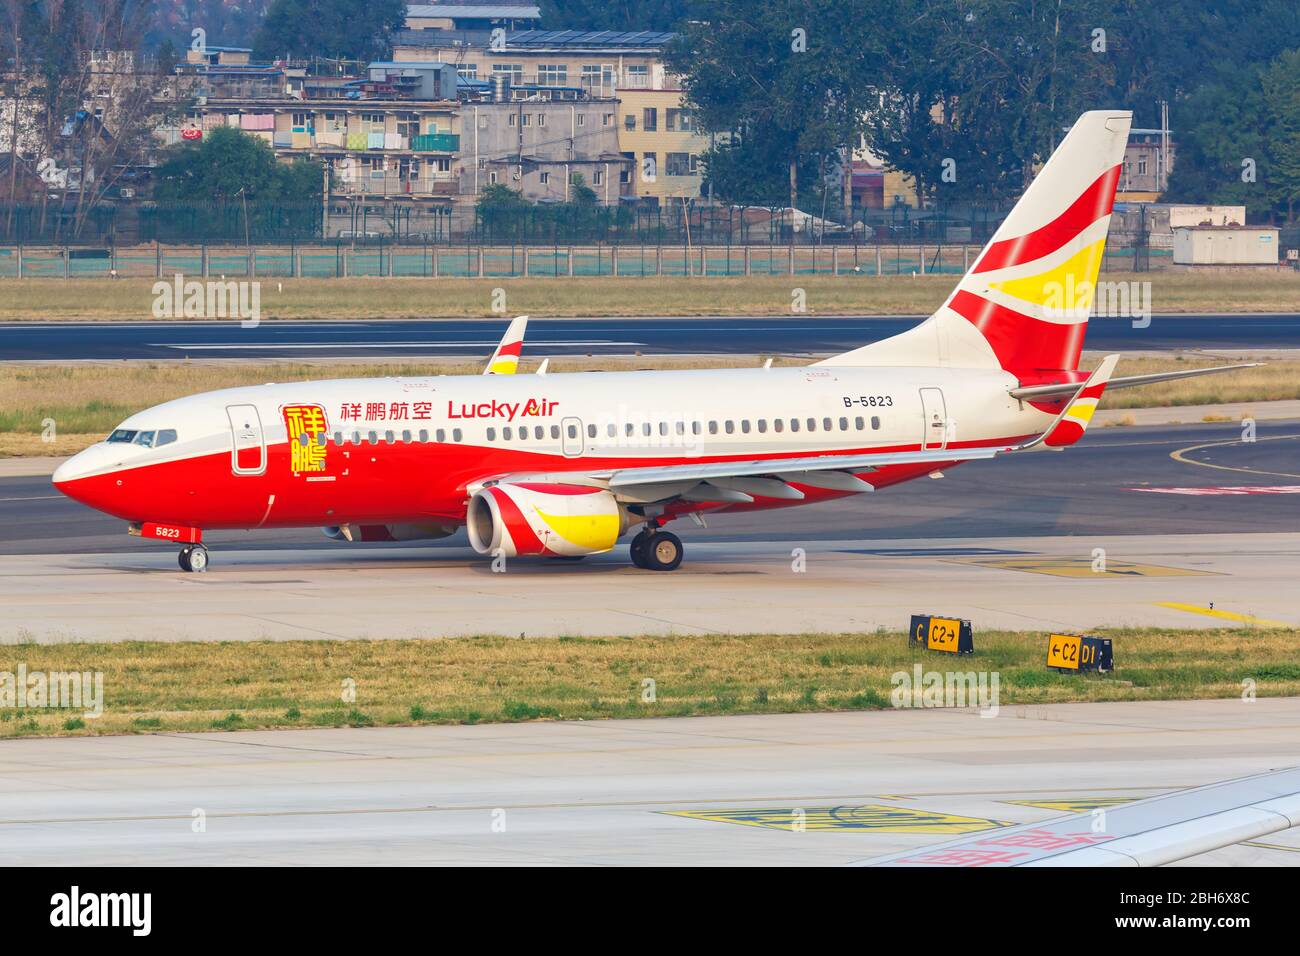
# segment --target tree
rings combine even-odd
[[[404,25],[407,5],[401,0],[272,0],[265,18],[254,36],[253,57],[262,62],[289,56],[336,58],[358,60],[376,57],[384,53],[390,33]]]
[[[665,53],[669,67],[681,75],[685,94],[704,131],[737,137],[729,155],[713,154],[714,172],[721,174],[728,161],[748,155],[765,160],[752,174],[765,181],[753,189],[765,195],[774,191],[773,175],[778,165],[784,172],[789,205],[798,206],[802,167],[809,163],[821,169],[854,141],[862,127],[862,103],[867,99],[866,72],[856,68],[858,54],[852,43],[870,29],[860,7],[851,0],[775,0],[759,5],[741,0],[700,0],[699,21],[688,22]],[[735,178],[719,174],[714,183],[728,189]]]
[[[300,158],[288,164],[278,162],[271,147],[259,137],[231,127],[222,127],[209,132],[203,140],[174,147],[171,155],[157,170],[156,197],[164,201],[229,203],[239,201],[274,203],[319,203],[323,188],[323,168],[319,161]]]

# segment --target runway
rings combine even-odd
[[[991,719],[970,710],[903,710],[825,714],[12,740],[0,743],[0,835],[8,865],[108,864],[263,865],[555,865],[836,865],[939,842],[1002,823],[1027,822],[1300,763],[1300,700],[1262,698],[1252,703],[1230,700],[1004,707]],[[1193,857],[1187,865],[1300,865],[1300,829]]]
[[[260,359],[383,358],[416,359],[427,356],[483,356],[497,345],[505,323],[505,317],[479,320],[264,321],[254,328],[242,328],[238,321],[0,323],[0,361],[47,361],[212,358]],[[534,318],[529,326],[526,353],[566,356],[580,355],[773,353],[790,354],[834,354],[892,336],[917,324],[923,316],[835,317],[802,315],[770,318],[720,316],[564,319]],[[1095,350],[1161,350],[1199,348],[1300,348],[1300,314],[1163,315],[1154,315],[1146,328],[1135,328],[1131,318],[1094,318],[1089,326],[1086,347]]]
[[[1098,626],[1217,627],[1300,623],[1293,590],[1300,559],[1300,471],[1295,465],[1300,422],[1261,422],[1255,443],[1242,443],[1239,424],[1103,429],[1063,454],[1029,454],[954,468],[943,480],[924,480],[835,503],[742,516],[711,515],[707,529],[680,522],[687,563],[669,576],[631,568],[623,548],[573,564],[517,559],[499,574],[466,546],[463,534],[443,542],[361,546],[326,540],[317,530],[211,534],[212,567],[204,576],[180,573],[172,549],[126,536],[121,523],[56,496],[42,477],[0,481],[0,597],[9,611],[0,625],[0,641],[378,638],[480,634],[529,635],[843,631],[904,628],[911,613],[923,610],[963,616],[988,629],[1086,629]]]

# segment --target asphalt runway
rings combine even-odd
[[[480,320],[266,321],[245,330],[237,321],[213,322],[0,323],[0,361],[47,361],[203,358],[207,359],[416,358],[431,356],[483,356],[496,346],[506,323],[504,318]],[[526,354],[560,356],[587,355],[772,353],[817,355],[839,353],[894,335],[918,323],[923,316],[827,317],[808,315],[770,318],[753,317],[532,319],[525,347]],[[1300,314],[1170,315],[1155,315],[1147,328],[1135,328],[1128,318],[1094,318],[1090,323],[1085,347],[1095,350],[1164,350],[1198,348],[1300,348]]]
[[[8,865],[737,865],[836,865],[945,841],[1002,823],[1030,822],[1300,763],[1300,699],[1003,706],[993,718],[963,709],[757,716],[5,740],[0,746],[0,837]],[[1191,857],[1184,865],[1300,865],[1300,829]]]
[[[122,524],[57,496],[42,477],[0,480],[0,642],[147,638],[170,640],[419,637],[493,633],[509,635],[701,633],[900,629],[918,609],[972,618],[981,627],[1076,629],[1104,626],[1300,625],[1293,584],[1300,570],[1300,421],[1261,422],[1255,443],[1241,443],[1239,424],[1100,429],[1066,453],[1033,453],[953,468],[943,480],[928,479],[835,503],[742,516],[713,515],[708,530],[680,522],[688,556],[680,571],[660,576],[631,568],[624,548],[577,563],[519,559],[500,575],[467,548],[462,533],[443,542],[356,546],[327,540],[317,530],[211,534],[212,568],[204,576],[181,573],[170,548],[126,536]]]

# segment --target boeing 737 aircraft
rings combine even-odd
[[[208,567],[204,530],[323,526],[328,535],[349,540],[405,540],[448,536],[464,525],[474,550],[486,555],[576,558],[610,550],[631,530],[630,558],[640,569],[673,570],[683,560],[682,542],[664,526],[684,516],[790,507],[876,491],[971,460],[1066,447],[1081,439],[1103,391],[1222,369],[1112,378],[1118,356],[1108,356],[1090,375],[1078,367],[1131,120],[1130,112],[1095,111],[1082,115],[946,301],[929,319],[900,335],[800,368],[386,378],[271,384],[209,392],[159,405],[127,418],[109,437],[59,466],[52,480],[62,493],[128,522],[131,533],[179,544],[181,568],[200,572]],[[515,371],[523,329],[514,326],[488,371]]]

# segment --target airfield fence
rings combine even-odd
[[[383,244],[338,242],[329,244],[256,245],[247,247],[160,244],[94,247],[0,246],[0,278],[42,278],[65,279],[191,276],[234,278],[444,277],[523,278],[618,276],[625,277],[691,276],[867,276],[963,274],[981,251],[978,245],[903,244],[751,245],[589,245]],[[1129,272],[1161,267],[1162,250],[1143,250],[1140,259],[1132,247],[1107,249],[1102,269]]]

